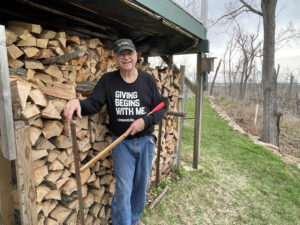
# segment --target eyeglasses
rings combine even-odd
[[[122,52],[118,54],[118,57],[123,58],[127,57],[125,56],[132,57],[134,56],[136,52],[132,51],[128,52]]]

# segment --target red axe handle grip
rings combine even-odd
[[[163,101],[155,107],[152,111],[147,114],[147,116],[155,112],[164,108],[165,106],[165,102]]]

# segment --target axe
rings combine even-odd
[[[83,166],[80,168],[80,172],[82,172],[89,168],[93,165],[99,160],[102,158],[117,145],[123,140],[127,137],[126,132],[125,132],[118,138],[108,146],[102,151],[99,153],[87,163]],[[163,107],[168,106],[168,98],[163,98],[163,101],[156,106],[153,110],[146,115],[147,116],[148,116],[153,113],[159,110],[165,108]]]
[[[79,211],[80,223],[81,225],[85,225],[84,219],[83,204],[82,196],[81,179],[79,168],[79,159],[78,146],[76,134],[76,121],[74,116],[73,115],[72,120],[70,123],[71,131],[72,142],[73,148],[73,152],[75,168],[75,172],[77,189],[78,193]]]

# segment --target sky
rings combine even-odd
[[[295,77],[295,82],[300,83],[300,39],[298,43],[292,42],[275,52],[275,65],[280,64],[280,72],[279,82],[284,82],[287,78],[291,71]],[[278,0],[276,18],[276,30],[278,31],[286,27],[291,21],[294,27],[300,31],[300,18],[299,14],[300,10],[300,0]],[[230,37],[225,31],[229,29],[227,25],[219,24],[208,28],[208,37],[210,44],[210,56],[217,57],[215,61],[215,69],[218,62],[225,52],[226,44]],[[232,0],[213,1],[208,0],[208,21],[218,18],[224,14],[225,5]],[[246,32],[252,33],[256,32],[259,19],[258,15],[250,13],[250,14],[241,16],[238,18]],[[189,55],[187,56],[175,56],[174,59],[175,64],[186,64],[186,71],[191,74],[195,72],[196,64],[196,55]],[[260,36],[263,37],[263,31],[262,20],[261,25]],[[257,3],[257,9],[261,9],[258,4],[259,0],[252,0]],[[211,82],[214,72],[211,72],[209,78]]]
[[[300,83],[300,39],[297,44],[296,42],[291,42],[282,48],[276,51],[275,56],[275,65],[280,64],[281,77],[280,78],[281,81],[286,79],[288,73],[292,72],[296,78],[298,83]],[[294,27],[300,30],[300,18],[299,14],[300,8],[300,0],[278,0],[276,18],[276,30],[278,31],[285,28],[291,21]],[[225,33],[227,27],[223,25],[216,25],[218,26],[208,27],[208,38],[210,42],[210,52],[212,56],[218,57],[217,61],[221,58],[224,53],[225,49],[226,43],[230,37]],[[216,18],[223,14],[225,6],[230,0],[223,0],[221,4],[220,1],[208,1],[209,3],[208,8],[209,6],[208,15],[209,19]],[[239,17],[239,21],[242,21],[243,27],[246,31],[254,33],[256,32],[259,16],[255,14],[250,14]],[[262,25],[260,33],[261,37],[263,36]]]

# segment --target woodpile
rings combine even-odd
[[[74,161],[72,150],[72,142],[70,138],[70,127],[63,117],[63,107],[67,100],[77,97],[84,99],[82,95],[76,91],[77,86],[84,81],[95,82],[99,80],[104,73],[115,70],[116,66],[112,57],[112,50],[105,47],[98,38],[83,39],[78,36],[70,36],[62,31],[45,30],[40,25],[11,21],[8,25],[6,31],[7,47],[14,120],[23,120],[30,128],[29,140],[30,138],[36,197],[36,206],[38,224],[75,224],[79,221],[78,214],[78,205]],[[92,167],[81,174],[81,180],[85,218],[86,224],[106,224],[110,217],[110,208],[115,182],[113,174],[111,153],[104,159],[99,161]],[[76,119],[76,130],[81,164],[84,164],[101,151],[110,143],[111,139],[107,132],[108,115],[104,106],[102,111],[94,115]],[[163,122],[163,137],[162,142],[163,150],[161,154],[161,170],[163,174],[173,163],[178,135],[177,128],[177,118],[169,115]],[[160,89],[164,88],[170,99],[170,110],[176,111],[178,98],[179,84],[179,75],[168,70],[154,70],[145,65],[138,65],[154,76]],[[155,132],[158,137],[158,126]],[[156,179],[152,176],[151,180]]]
[[[179,118],[172,115],[166,115],[164,120],[162,122],[162,132],[160,160],[159,173],[160,180],[162,180],[168,173],[173,166],[176,155],[176,151],[178,136],[178,124]],[[168,96],[169,102],[169,111],[177,112],[180,107],[179,100],[179,95],[182,90],[182,80],[183,78],[181,73],[173,71],[168,69],[158,70],[154,70],[143,68],[144,70],[148,72],[154,76],[158,86],[163,96]],[[158,143],[156,143],[155,155],[153,161],[152,173],[151,174],[150,182],[152,185],[156,178],[156,164],[158,147]],[[159,127],[155,125],[155,136],[158,137]]]

